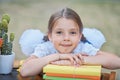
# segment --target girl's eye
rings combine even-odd
[[[62,31],[57,31],[56,34],[62,34]]]
[[[75,32],[70,32],[70,34],[78,34]]]

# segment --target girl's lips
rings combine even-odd
[[[69,44],[61,44],[61,46],[65,47],[69,47],[73,45]]]

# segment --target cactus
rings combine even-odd
[[[12,54],[13,43],[14,39],[14,33],[10,33],[10,37],[9,38],[7,33],[8,31],[8,25],[10,21],[10,18],[8,14],[4,14],[2,17],[0,24],[0,36],[1,44],[0,42],[1,46],[0,48],[1,52],[1,55],[8,55]]]

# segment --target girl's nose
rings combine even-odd
[[[69,34],[65,33],[67,34],[64,34],[64,41],[69,41],[70,39],[70,38]]]

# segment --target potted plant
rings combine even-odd
[[[14,33],[10,33],[9,37],[8,34],[8,25],[10,21],[10,18],[8,14],[4,14],[2,17],[1,21],[0,22],[0,74],[6,74],[10,73],[12,69],[15,56],[15,54],[12,50],[13,47]]]

